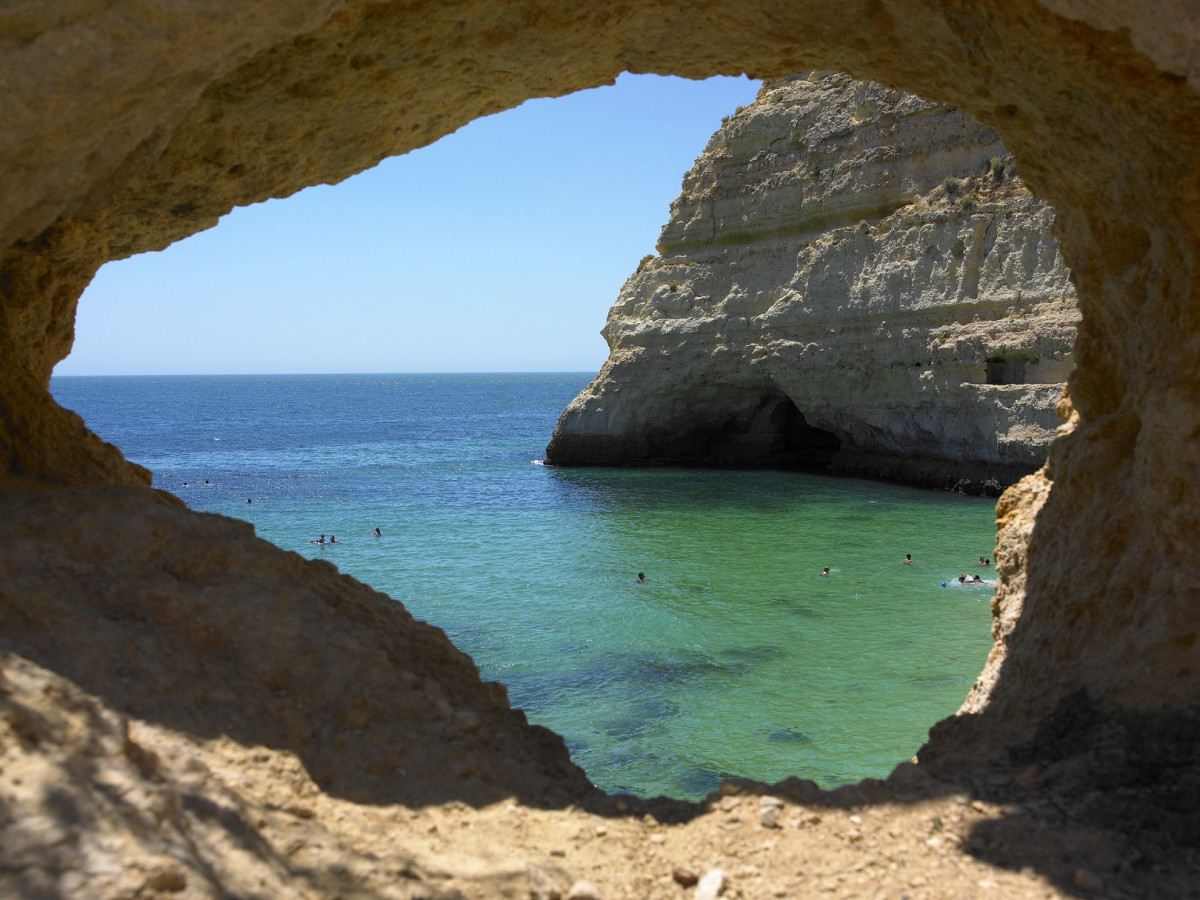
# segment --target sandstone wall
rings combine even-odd
[[[140,613],[113,611],[101,639],[114,657],[135,646],[137,630],[161,611],[181,621],[189,595],[170,560],[187,556],[188,512],[156,520],[139,555],[116,569],[41,564],[97,529],[116,531],[157,503],[142,472],[53,403],[46,388],[53,365],[70,350],[76,299],[102,262],[165,245],[211,225],[230,208],[347,177],[386,156],[426,144],[473,118],[522,102],[610,82],[621,71],[776,78],[807,69],[835,69],[960,108],[1000,134],[1030,189],[1056,209],[1055,237],[1076,289],[1081,314],[1060,432],[1042,469],[1007,491],[998,508],[996,647],[962,714],[937,727],[918,767],[1003,792],[1016,765],[1029,791],[1059,779],[1096,809],[1126,791],[1199,798],[1193,726],[1200,689],[1200,560],[1200,377],[1200,265],[1200,20],[1185,0],[1083,3],[1072,0],[888,0],[575,4],[486,0],[218,4],[189,0],[169,5],[58,1],[0,11],[0,198],[0,475],[6,495],[41,497],[12,528],[22,541],[0,567],[0,596],[8,621],[23,621],[45,590],[63,601],[53,628],[15,630],[10,652],[64,661],[90,628],[93,589],[109,580]],[[355,608],[390,617],[391,602],[324,574],[325,601],[298,590],[304,579],[257,581],[258,602],[298,625],[356,595]],[[158,709],[147,697],[202,667],[206,642],[192,635],[156,657],[163,674],[122,681],[120,666],[96,674],[115,708]],[[236,641],[223,663],[233,703],[272,691],[252,661],[254,641]],[[505,721],[506,703],[459,665],[436,676],[496,721]],[[18,708],[5,771],[39,771],[38,731]],[[212,632],[255,632],[262,620],[231,604]],[[97,774],[75,767],[66,778],[93,800],[116,796]],[[526,750],[494,750],[534,762],[542,738],[516,723],[504,733]],[[316,698],[299,698],[315,729],[337,728]],[[40,820],[7,825],[52,848],[56,839]],[[122,485],[142,498],[132,505],[94,488]],[[1200,830],[1171,830],[1161,843],[1172,847]],[[1080,869],[1070,889],[1094,890],[1097,882]],[[216,563],[201,576],[220,593],[222,568]],[[273,551],[247,546],[249,570]],[[51,779],[34,792],[50,800],[61,796]],[[50,691],[45,702],[66,709],[69,697]],[[254,846],[254,832],[242,829],[239,847]],[[59,805],[66,827],[84,827]],[[1061,844],[1065,860],[1083,845]]]
[[[563,413],[546,453],[551,464],[684,464],[825,467],[993,494],[1041,466],[1059,423],[1054,410],[1070,368],[1078,308],[1053,235],[1054,212],[1024,188],[998,134],[954,110],[844,75],[813,73],[764,85],[755,103],[727,119],[688,174],[658,244],[659,256],[644,261],[623,287],[603,331],[612,353],[602,372]]]

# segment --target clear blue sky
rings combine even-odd
[[[608,354],[599,332],[624,280],[653,248],[683,178],[725,115],[752,101],[759,83],[730,77],[693,82],[677,78],[623,75],[616,84],[553,100],[541,100],[474,122],[433,145],[393,159],[338,185],[313,187],[290,198],[237,209],[214,228],[161,251],[106,265],[80,300],[74,352],[55,369],[61,375],[388,372],[596,371]]]

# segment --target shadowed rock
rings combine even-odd
[[[958,716],[936,727],[917,768],[1017,795],[1014,748],[1026,747],[1069,698],[1086,696],[1094,730],[1193,719],[1200,694],[1200,555],[1200,382],[1200,264],[1200,25],[1186,5],[1161,1],[1086,4],[1068,0],[985,0],[965,5],[915,0],[600,4],[331,2],[192,3],[147,11],[124,3],[28,5],[0,16],[0,160],[0,458],[6,537],[0,571],[6,647],[61,670],[113,704],[184,729],[299,745],[316,778],[350,797],[381,789],[399,798],[374,737],[360,751],[345,729],[368,728],[393,705],[419,721],[416,770],[430,773],[429,797],[540,781],[546,797],[572,795],[579,776],[563,764],[560,744],[506,716],[506,705],[446,643],[355,582],[254,541],[247,531],[165,503],[147,489],[149,477],[54,403],[47,390],[52,367],[70,351],[77,298],[100,265],[207,229],[232,208],[343,179],[387,157],[426,144],[483,114],[609,82],[623,70],[697,77],[736,72],[776,78],[807,69],[838,69],[958,107],[998,132],[1030,190],[1055,208],[1058,247],[1076,288],[1080,317],[1069,384],[1046,466],[1008,490],[999,502],[994,652]],[[1046,758],[1082,799],[1102,786],[1153,804],[1162,784],[1138,785],[1135,766],[1109,766],[1068,742]],[[1068,842],[1047,856],[1028,842],[993,851],[1005,865],[1031,864],[1066,891],[1103,882],[1087,874],[1113,857]],[[5,852],[23,835],[22,884],[4,882],[11,893],[97,896],[95,885],[65,884],[26,861],[44,859],[62,835],[5,818]],[[208,893],[340,891],[346,867],[286,869],[272,861],[263,880],[226,880],[212,867]],[[1174,895],[1196,880],[1177,853],[1115,870],[1110,882],[1130,895]],[[3,774],[37,770],[51,741],[28,713],[17,711]],[[1126,754],[1195,770],[1192,730],[1155,727],[1153,752]],[[45,778],[74,778],[81,801],[54,801],[61,817],[114,794],[109,781],[72,767],[69,759]],[[112,897],[178,887],[184,874],[164,863],[143,882],[112,885]],[[129,549],[106,559],[90,543],[133,527],[139,535]],[[56,715],[83,701],[54,685],[35,694]],[[848,802],[883,802],[880,788],[863,784],[832,793]],[[255,846],[238,823],[254,821],[214,812],[241,849]],[[496,732],[498,744],[467,752],[475,720]],[[272,693],[272,676],[300,692],[297,712]],[[476,895],[514,890],[511,873],[498,872]],[[445,737],[447,766],[424,762]],[[791,794],[807,803],[821,796],[799,782]],[[175,822],[169,796],[157,821]],[[1026,814],[1055,830],[1054,815]],[[263,619],[304,626],[280,632]],[[150,848],[153,828],[134,829]],[[415,870],[396,861],[389,877]],[[449,709],[447,732],[434,718]]]

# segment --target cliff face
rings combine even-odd
[[[1041,465],[1058,423],[1055,407],[1068,373],[1079,311],[1053,235],[1054,212],[1025,189],[997,133],[955,110],[843,75],[814,73],[764,85],[755,103],[726,120],[685,179],[658,244],[659,256],[645,260],[620,293],[603,331],[612,352],[599,376],[563,413],[546,453],[554,464],[681,464],[815,466],[995,492]]]

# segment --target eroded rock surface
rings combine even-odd
[[[997,133],[955,110],[843,75],[814,73],[764,85],[755,103],[727,119],[686,177],[658,244],[659,256],[644,260],[622,289],[603,332],[612,353],[598,377],[563,413],[547,451],[548,463],[569,465],[680,464],[825,468],[994,494],[1042,465],[1059,422],[1054,410],[1069,372],[1078,313],[1074,293],[1053,236],[1054,212],[1025,189]]]
[[[413,619],[400,604],[342,575],[326,562],[306,560],[255,537],[252,526],[222,516],[193,514],[167,494],[116,488],[101,492],[2,492],[0,505],[0,648],[22,653],[103,698],[113,709],[201,737],[226,736],[248,746],[264,745],[293,752],[323,791],[362,802],[437,803],[451,798],[478,804],[514,796],[531,803],[579,801],[595,791],[580,770],[570,762],[561,737],[526,723],[523,713],[510,710],[503,685],[481,682],[476,666],[439,629]]]
[[[1000,891],[1176,897],[1195,885],[1196,712],[1200,699],[1200,478],[1200,264],[1200,97],[1196,88],[1200,20],[1182,0],[983,0],[967,4],[916,0],[574,4],[490,0],[220,4],[196,0],[157,5],[62,1],[0,11],[0,469],[11,548],[0,563],[7,643],[20,684],[5,692],[1,817],[4,890],[86,897],[165,893],[319,896],[529,895],[526,865],[486,868],[499,846],[569,885],[588,880],[607,897],[677,896],[669,871],[722,869],[744,897],[872,889],[928,897]],[[77,297],[102,262],[164,246],[215,223],[230,208],[341,179],[492,111],[609,82],[623,71],[778,78],[807,69],[839,70],[961,108],[1001,135],[1027,185],[1056,210],[1055,231],[1082,313],[1059,435],[1042,470],[1011,488],[1002,501],[995,652],[961,715],[937,725],[917,772],[970,782],[993,823],[962,834],[948,804],[931,806],[928,820],[864,787],[852,802],[866,807],[844,829],[792,830],[756,842],[756,811],[710,810],[704,839],[675,851],[686,831],[665,833],[668,859],[641,844],[643,824],[592,827],[588,853],[555,873],[559,836],[500,817],[457,872],[485,872],[483,889],[449,878],[407,886],[403,854],[370,842],[385,825],[352,791],[393,787],[338,729],[350,726],[328,692],[296,675],[322,714],[302,727],[295,713],[276,723],[251,634],[290,596],[307,598],[297,620],[349,634],[359,613],[383,634],[352,638],[378,665],[370,684],[399,686],[420,657],[448,704],[498,724],[502,747],[474,746],[495,786],[550,776],[552,792],[576,779],[540,750],[542,735],[519,724],[440,639],[430,644],[381,597],[330,571],[297,569],[237,528],[214,527],[211,547],[188,545],[202,517],[159,505],[147,476],[54,403],[47,390],[52,366],[70,350]],[[121,881],[122,851],[49,884],[38,867],[59,850],[125,828],[161,855],[153,830],[111,804],[125,796],[136,805],[147,757],[132,748],[111,769],[84,764],[116,750],[126,690],[165,744],[223,741],[229,781],[253,776],[257,734],[332,783],[336,796],[314,783],[312,843],[241,828],[220,784],[201,790],[188,814],[204,818],[226,858],[250,848],[277,874],[226,879],[200,852],[193,875],[128,854],[135,877]],[[205,632],[155,624],[159,604],[199,602],[191,577],[208,584],[203,601],[230,591],[247,602],[216,605]],[[151,527],[107,581],[87,547],[144,515]],[[368,698],[372,711],[394,702],[418,716],[421,746],[441,746],[430,704],[408,688]],[[482,822],[448,805],[395,823],[401,838]],[[347,648],[310,641],[311,666],[338,674]],[[434,793],[458,793],[472,776],[452,767],[431,772]],[[315,756],[292,750],[290,728],[314,738]],[[780,867],[750,862],[774,840]],[[431,854],[448,854],[463,842],[425,839]],[[399,662],[383,648],[409,643],[414,660]],[[177,861],[206,841],[185,833]],[[53,623],[36,610],[37,597],[53,597]],[[180,720],[173,698],[203,700]],[[150,821],[180,823],[169,802]],[[330,848],[362,847],[357,865]],[[134,723],[133,745],[154,743]],[[223,547],[242,561],[225,569]],[[238,737],[216,738],[231,721]]]
[[[1156,784],[1158,804],[1138,803],[1139,792],[1090,792],[1068,753],[1066,778],[1075,791],[1047,791],[1042,782],[1056,779],[1054,766],[1025,773],[1029,786],[1003,792],[941,782],[916,765],[904,764],[884,783],[874,782],[826,793],[797,778],[773,787],[733,781],[701,805],[598,797],[583,808],[558,805],[546,808],[505,799],[480,805],[453,798],[432,805],[404,803],[389,791],[368,802],[353,802],[315,782],[302,753],[219,735],[199,735],[120,712],[111,703],[19,655],[0,650],[0,895],[75,898],[171,897],[372,898],[395,900],[577,896],[673,900],[708,871],[723,870],[724,897],[767,898],[880,893],[915,898],[967,897],[1158,896],[1186,896],[1200,872],[1175,845],[1197,827],[1196,782],[1180,781],[1170,766]],[[1119,743],[1086,727],[1076,739],[1097,743],[1111,777]],[[1143,749],[1154,747],[1146,722],[1129,722],[1143,729]],[[1075,724],[1093,726],[1103,718],[1093,713]]]

